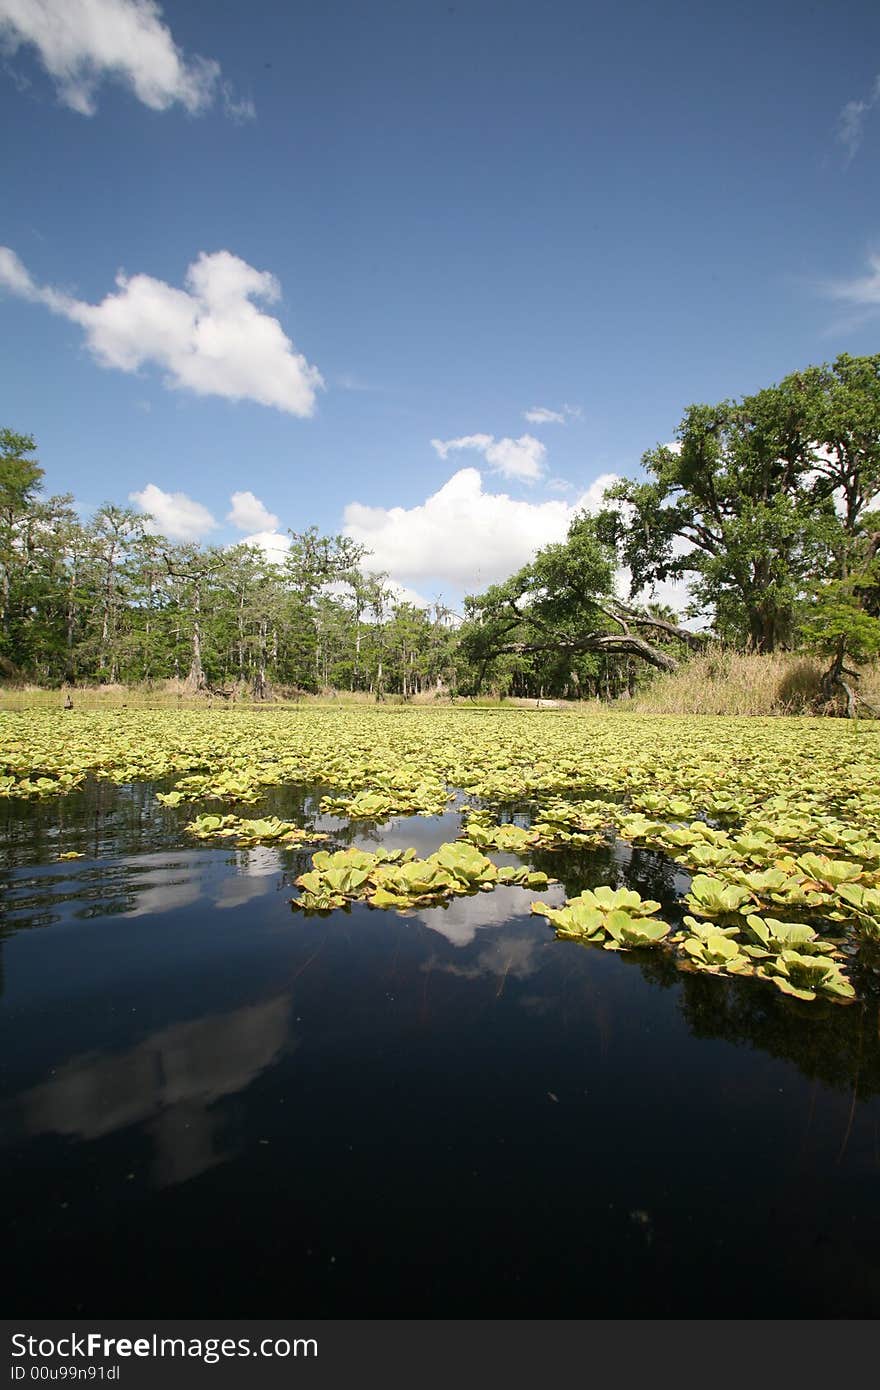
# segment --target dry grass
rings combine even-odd
[[[760,655],[714,650],[691,660],[676,673],[659,677],[631,706],[634,711],[656,714],[697,714],[765,716],[832,713],[822,707],[821,679],[825,664],[817,658],[787,653]],[[859,694],[875,708],[880,709],[880,667],[863,668],[858,686]]]
[[[177,708],[181,707],[204,708],[210,697],[205,694],[196,694],[186,688],[184,682],[171,680],[127,686],[122,684],[86,685],[49,689],[29,684],[14,685],[8,684],[0,688],[0,709],[42,709],[62,707],[65,698],[69,693],[75,708],[99,709],[106,708]],[[216,704],[227,703],[219,699],[214,699]]]
[[[629,711],[648,714],[744,716],[803,715],[841,712],[822,706],[820,686],[824,663],[817,658],[785,653],[758,655],[715,650],[692,659],[674,674],[657,677],[632,703],[626,702]],[[234,702],[188,691],[182,681],[166,680],[150,686],[98,685],[76,687],[70,690],[75,708],[194,708],[239,706],[264,707],[263,702],[253,702],[247,689],[237,694]],[[0,709],[36,709],[61,708],[67,691],[26,685],[0,687]],[[368,693],[323,690],[320,694],[298,694],[291,691],[278,692],[269,705],[375,705],[375,696]],[[861,669],[857,692],[866,703],[865,714],[880,713],[880,662]],[[551,708],[555,702],[508,698],[502,701],[488,697],[474,700],[458,696],[456,706]],[[609,708],[600,701],[561,702],[558,707],[599,713]],[[448,695],[437,696],[433,690],[413,697],[412,704],[433,706],[450,703]],[[400,695],[388,695],[387,704],[402,704]]]
[[[292,688],[280,687],[274,690],[266,701],[254,700],[249,685],[235,690],[233,700],[211,695],[209,691],[194,692],[181,680],[168,679],[150,684],[143,683],[127,686],[122,684],[84,685],[49,689],[28,683],[0,685],[0,709],[16,710],[61,708],[68,692],[76,709],[146,708],[153,709],[248,707],[317,705],[321,706],[376,705],[376,696],[368,692],[335,691],[326,687],[318,693],[299,692]],[[413,703],[432,705],[449,702],[446,696],[438,699],[433,691],[413,697]],[[384,698],[388,705],[403,703],[401,695],[389,694]]]

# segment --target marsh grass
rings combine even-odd
[[[376,694],[366,691],[335,691],[328,688],[315,693],[279,688],[266,700],[253,699],[248,685],[236,689],[233,700],[213,695],[208,691],[194,692],[181,681],[169,680],[127,686],[122,684],[65,686],[51,689],[28,683],[0,686],[0,710],[54,709],[63,707],[65,698],[69,693],[75,709],[204,709],[208,707],[260,709],[284,707],[377,707]],[[448,695],[437,696],[433,690],[408,698],[388,693],[380,703],[389,706],[408,704],[427,706],[452,703]],[[454,703],[467,707],[532,707],[542,702],[458,697]],[[553,702],[543,701],[548,708]]]
[[[625,701],[627,712],[649,714],[738,716],[813,715],[840,712],[823,704],[821,689],[823,663],[817,658],[788,653],[744,654],[717,649],[691,659],[675,673],[657,677],[632,701]],[[188,690],[183,681],[168,680],[148,685],[93,685],[47,689],[32,684],[0,687],[0,710],[60,709],[69,690],[75,709],[195,709],[232,707],[249,708],[377,706],[373,693],[324,690],[314,694],[281,689],[268,701],[253,700],[247,687],[236,692],[234,701]],[[405,701],[400,695],[387,695],[382,704],[430,706],[453,704],[459,708],[566,709],[587,713],[606,713],[610,707],[598,700],[578,702],[509,698],[438,695],[430,690]],[[880,712],[880,663],[861,668],[858,690],[868,707],[864,713]]]
[[[212,701],[216,706],[231,703],[220,698],[188,690],[183,681],[167,680],[150,684],[144,683],[129,686],[120,684],[66,686],[50,689],[31,684],[9,685],[0,688],[0,709],[12,710],[61,708],[67,695],[72,698],[74,709],[146,708],[152,709],[203,708]],[[251,704],[250,700],[237,694],[235,703]]]
[[[823,706],[821,683],[824,664],[817,658],[789,653],[747,654],[714,650],[692,659],[675,673],[657,678],[630,706],[633,712],[655,714],[736,716],[800,715],[835,712]],[[880,709],[880,666],[862,668],[859,694],[876,709]]]

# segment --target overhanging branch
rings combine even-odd
[[[708,639],[706,634],[695,633],[668,621],[646,615],[640,614],[618,604],[620,612],[625,615],[627,622],[634,626],[652,628],[672,636],[686,644],[690,650],[701,651],[704,644]]]
[[[643,639],[630,634],[593,633],[579,639],[560,639],[549,642],[530,642],[508,643],[497,646],[494,651],[495,655],[507,654],[524,655],[542,652],[574,653],[594,651],[603,653],[633,655],[664,672],[675,672],[678,668],[678,662]]]

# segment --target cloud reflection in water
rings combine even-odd
[[[154,1147],[153,1181],[158,1187],[180,1182],[234,1156],[236,1149],[223,1139],[223,1112],[212,1108],[219,1099],[244,1090],[255,1077],[297,1044],[287,1036],[291,997],[286,992],[263,1002],[171,1025],[153,1033],[130,1049],[115,1053],[85,1052],[62,1065],[52,1079],[20,1094],[12,1103],[19,1114],[19,1126],[31,1135],[54,1133],[82,1140],[96,1140],[133,1125],[143,1125],[152,1138]]]

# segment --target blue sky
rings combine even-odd
[[[5,195],[0,206],[1,423],[36,436],[48,491],[71,491],[87,512],[105,500],[153,507],[169,534],[220,544],[289,527],[349,531],[374,548],[376,565],[425,597],[460,595],[516,568],[536,546],[562,535],[576,505],[596,499],[606,475],[635,473],[643,450],[671,438],[686,404],[752,391],[805,364],[877,349],[880,306],[880,10],[874,5],[623,3],[391,0],[211,0],[0,0],[0,91]],[[535,409],[562,419],[525,419]]]

